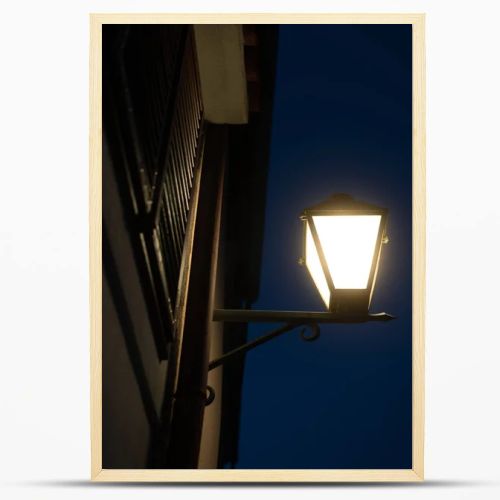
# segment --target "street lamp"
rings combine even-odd
[[[335,194],[325,201],[312,207],[305,209],[301,216],[304,224],[304,241],[303,256],[299,262],[305,264],[329,312],[343,314],[362,314],[368,312],[376,279],[382,244],[388,241],[385,232],[386,228],[387,210],[377,206],[357,201],[347,194]]]
[[[386,234],[387,209],[357,201],[347,194],[335,194],[324,202],[304,210],[301,216],[304,225],[303,254],[299,262],[307,267],[309,273],[328,311],[276,311],[215,309],[213,313],[213,321],[249,323],[250,322],[285,322],[282,326],[252,341],[237,348],[210,362],[208,368],[211,370],[236,357],[270,340],[299,326],[304,326],[300,336],[307,341],[316,340],[320,335],[319,323],[360,323],[372,321],[389,321],[395,317],[386,313],[370,313],[369,308],[375,284],[382,245],[388,242]],[[208,386],[209,395],[206,404],[210,404],[214,397],[214,390]],[[306,327],[311,331],[306,335]]]

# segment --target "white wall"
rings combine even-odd
[[[165,393],[168,362],[159,358],[154,339],[154,334],[149,319],[146,301],[140,281],[140,275],[134,258],[133,249],[125,218],[125,211],[120,198],[116,175],[105,139],[103,145],[103,232],[105,226],[109,244],[108,257],[113,263],[108,274],[103,271],[102,317],[102,366],[103,464],[103,468],[143,468],[147,466],[148,454],[151,441],[151,421],[159,421]],[[123,299],[126,303],[126,311],[115,302],[120,295],[112,292],[114,286],[125,291]]]
[[[5,498],[160,497],[172,492],[161,487],[121,488],[85,485],[89,476],[88,235],[88,150],[88,11],[179,11],[216,9],[215,3],[151,1],[48,1],[42,2],[9,2],[2,5],[0,104],[1,145],[0,216],[0,377],[1,385],[0,468]],[[428,101],[428,266],[426,460],[427,485],[411,487],[342,487],[342,498],[404,498],[479,499],[500,497],[500,399],[498,395],[500,336],[498,317],[500,266],[499,142],[500,88],[498,1],[330,1],[311,0],[307,2],[286,2],[295,11],[427,11]],[[251,488],[194,490],[176,487],[176,498],[201,493],[208,498],[250,498],[269,491]],[[280,11],[279,1],[255,0],[250,5],[235,1],[217,4],[220,11]],[[312,491],[272,489],[276,497],[296,498],[309,493],[325,498],[339,492],[316,486]]]

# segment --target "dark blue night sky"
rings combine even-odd
[[[383,248],[377,283],[371,308],[372,312],[386,311],[399,317],[390,323],[322,326],[320,339],[310,343],[302,342],[297,329],[247,354],[243,391],[238,468],[411,468],[411,122],[411,25],[285,25],[280,27],[280,33],[260,296],[253,309],[324,310],[323,304],[305,268],[297,264],[301,248],[301,225],[299,216],[303,208],[320,202],[334,192],[346,192],[361,200],[387,207],[389,211],[388,228],[390,243]],[[251,325],[250,338],[262,335],[277,325]]]

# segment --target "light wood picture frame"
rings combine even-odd
[[[91,329],[90,333],[91,401],[91,477],[92,481],[123,482],[261,482],[414,482],[424,480],[424,339],[425,317],[425,257],[426,253],[425,204],[425,14],[356,13],[348,14],[209,14],[90,14],[90,167],[89,174],[90,208],[89,216],[90,232],[90,299]],[[412,142],[413,146],[412,161],[412,227],[413,233],[412,279],[413,301],[412,339],[412,469],[339,469],[317,470],[279,469],[239,470],[213,469],[104,469],[102,463],[102,267],[102,102],[102,26],[107,24],[251,24],[412,24],[412,60]]]

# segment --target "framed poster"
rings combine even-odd
[[[254,482],[423,481],[424,411],[425,156],[424,14],[240,14],[93,14],[90,18],[91,33],[90,130],[90,206],[92,479],[97,481]]]

